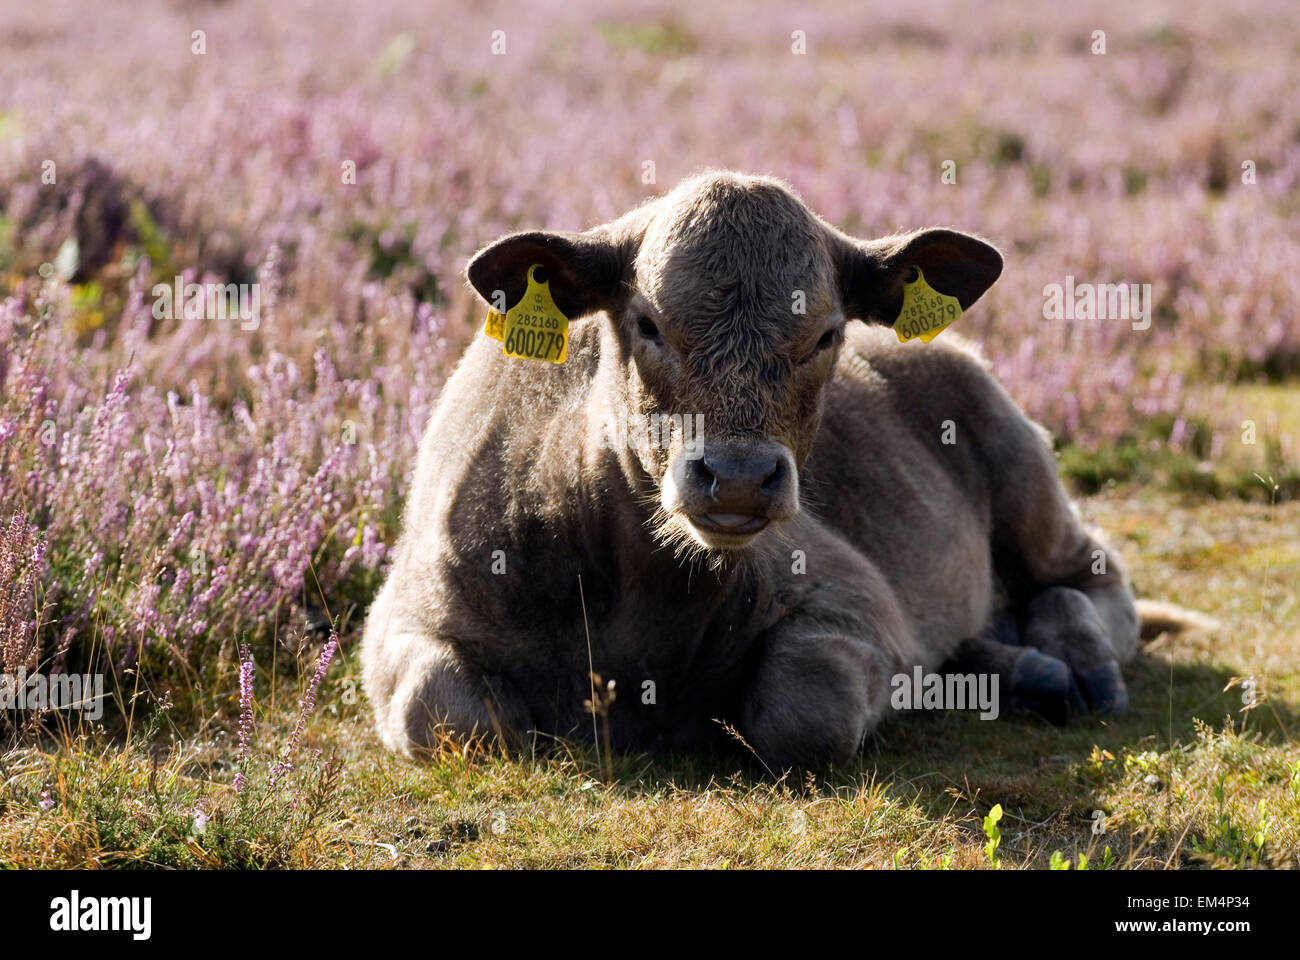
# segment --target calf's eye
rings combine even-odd
[[[841,328],[831,328],[824,332],[811,351],[800,359],[798,363],[805,364],[809,363],[826,351],[834,347],[839,340]]]
[[[647,317],[643,316],[639,316],[636,320],[637,327],[640,334],[645,338],[656,342],[660,340],[660,333],[658,327]]]

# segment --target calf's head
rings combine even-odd
[[[621,458],[634,486],[647,486],[656,500],[655,523],[660,537],[720,555],[749,546],[763,531],[799,510],[799,475],[818,430],[826,386],[830,380],[849,319],[892,325],[901,308],[904,285],[920,267],[930,285],[969,307],[1001,273],[1002,257],[992,246],[970,235],[943,229],[922,230],[871,241],[852,239],[818,218],[782,182],[767,178],[712,171],[686,180],[671,192],[608,224],[583,233],[529,232],[505,236],[480,251],[469,263],[468,279],[485,301],[513,305],[523,295],[528,267],[541,263],[556,305],[572,320],[597,313],[608,326],[606,363],[617,363],[610,415],[630,425]]]

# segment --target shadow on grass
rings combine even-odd
[[[823,788],[846,787],[873,778],[937,811],[951,807],[954,787],[964,796],[1019,806],[1029,815],[1047,815],[1078,804],[1082,799],[1077,769],[1097,748],[1119,757],[1124,752],[1161,751],[1196,740],[1196,720],[1219,728],[1230,715],[1238,731],[1257,736],[1264,744],[1284,742],[1300,730],[1300,714],[1282,701],[1267,701],[1248,715],[1242,714],[1241,688],[1225,689],[1235,673],[1203,664],[1174,664],[1143,654],[1124,671],[1131,705],[1121,718],[1077,717],[1060,727],[1031,716],[1009,715],[993,721],[980,721],[977,712],[915,711],[886,723],[869,738],[858,760],[850,766],[814,771]],[[648,793],[667,787],[701,790],[720,782],[755,788],[774,779],[740,744],[732,750],[713,749],[668,757],[622,754],[614,757],[615,782],[630,793]],[[805,772],[792,770],[784,780],[793,790],[801,790]],[[568,745],[565,749],[588,756],[595,769],[594,753],[589,746]]]
[[[1149,816],[1173,801],[1165,784],[1171,752],[1197,745],[1206,725],[1218,731],[1230,717],[1233,730],[1267,749],[1286,745],[1300,729],[1300,716],[1287,702],[1269,701],[1243,714],[1240,686],[1225,690],[1235,673],[1206,664],[1178,664],[1144,654],[1125,671],[1131,707],[1123,718],[1078,717],[1059,727],[1030,716],[1007,716],[994,721],[980,721],[977,712],[917,712],[898,717],[874,733],[855,762],[840,768],[788,772],[779,783],[739,745],[733,752],[712,750],[660,758],[625,753],[614,758],[614,787],[629,796],[645,796],[671,789],[699,792],[722,789],[757,794],[781,802],[771,791],[784,793],[795,802],[833,795],[848,798],[870,789],[903,809],[914,804],[928,823],[945,822],[959,829],[975,849],[983,848],[982,817],[996,802],[1015,824],[1001,850],[1013,862],[1043,868],[1055,848],[1100,858],[1103,847],[1114,847],[1117,863],[1127,866],[1208,866],[1194,843],[1202,833],[1186,834],[1187,808],[1181,800],[1175,817]],[[1091,837],[1096,809],[1118,814],[1103,838]],[[598,776],[593,750],[569,744],[563,749]],[[1190,788],[1210,796],[1214,783],[1198,780]],[[897,834],[899,825],[881,821],[876,828]],[[1161,775],[1147,788],[1142,778],[1152,770]]]

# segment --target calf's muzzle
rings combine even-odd
[[[738,539],[752,537],[772,521],[792,516],[798,509],[797,471],[792,454],[784,445],[771,441],[756,442],[711,442],[706,444],[703,457],[686,461],[681,475],[680,508],[697,530],[713,538]]]

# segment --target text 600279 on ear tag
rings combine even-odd
[[[553,302],[545,270],[541,265],[532,265],[527,273],[527,288],[522,299],[504,314],[502,339],[505,356],[557,363],[563,363],[567,356],[567,338],[568,320]]]
[[[906,342],[918,338],[928,343],[947,327],[961,316],[963,311],[957,298],[939,292],[929,285],[920,269],[914,267],[917,278],[904,284],[902,309],[893,326],[900,342]]]

